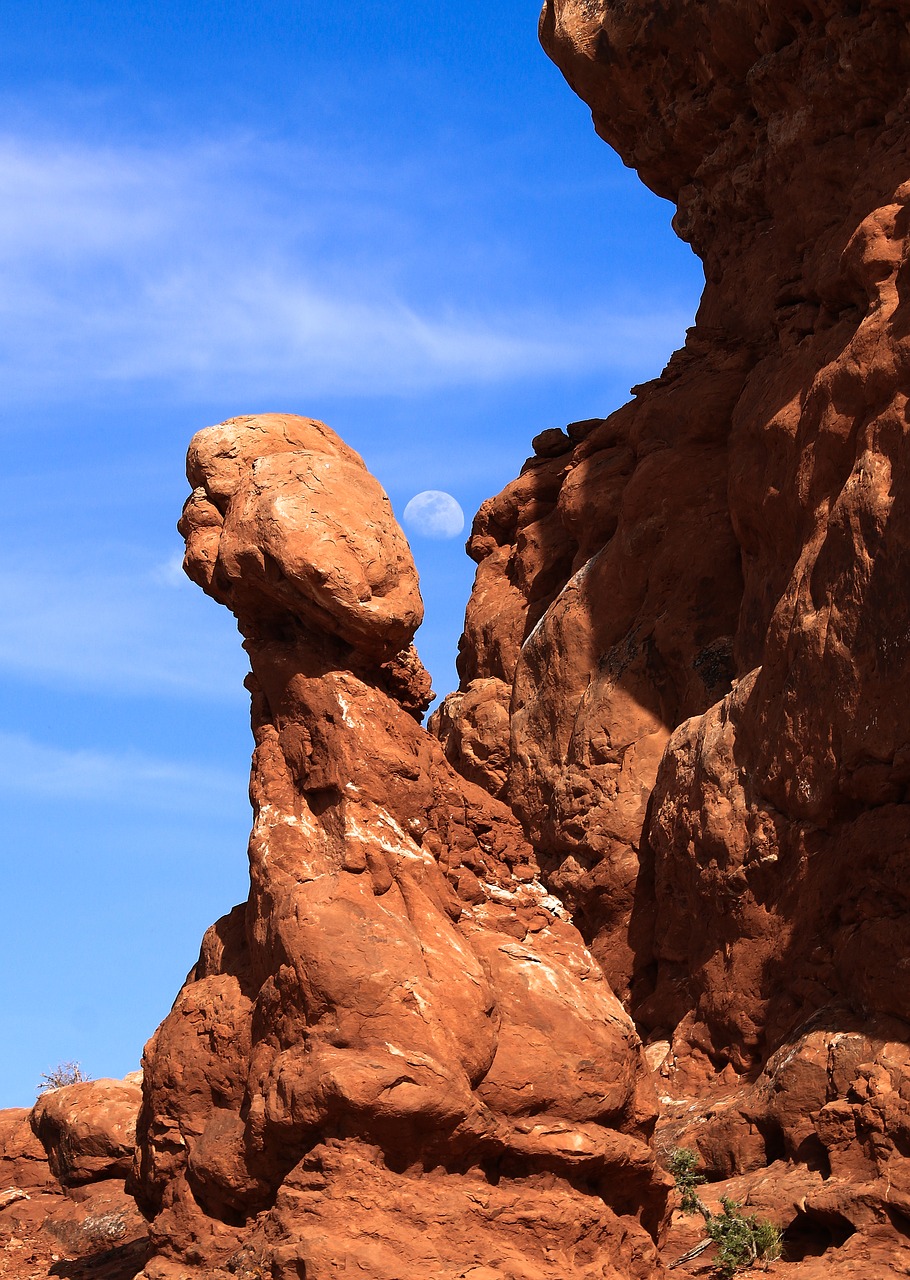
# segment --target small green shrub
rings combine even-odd
[[[675,1180],[676,1187],[682,1196],[681,1209],[685,1213],[705,1212],[695,1188],[705,1183],[705,1176],[695,1171],[698,1161],[698,1154],[688,1148],[674,1148],[670,1153],[668,1165],[669,1171]]]
[[[782,1244],[782,1232],[770,1222],[743,1214],[739,1204],[727,1198],[721,1200],[722,1214],[710,1216],[706,1221],[705,1231],[717,1248],[716,1261],[723,1277],[732,1277],[736,1272],[752,1266],[757,1262],[770,1262],[780,1257]]]
[[[39,1094],[58,1089],[69,1085],[88,1081],[90,1077],[83,1073],[80,1062],[68,1061],[59,1064],[48,1073],[42,1073],[42,1080],[38,1087]]]

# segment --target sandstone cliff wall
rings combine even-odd
[[[540,435],[520,477],[480,510],[468,546],[479,565],[461,647],[461,685],[433,721],[453,764],[511,803],[539,857],[546,884],[558,893],[651,1045],[671,1132],[699,1147],[714,1177],[786,1159],[826,1181],[829,1206],[840,1174],[847,1221],[906,1222],[907,971],[910,928],[907,867],[910,766],[910,516],[908,512],[908,306],[910,6],[896,3],[601,3],[596,0],[548,0],[540,21],[543,45],[591,109],[596,129],[655,191],[678,204],[674,225],[704,261],[706,284],[695,326],[662,375],[611,417]],[[672,1128],[671,1117],[695,1105],[697,1121]],[[477,751],[493,727],[496,750]]]
[[[907,352],[903,298],[907,231],[907,6],[714,4],[621,5],[550,3],[541,18],[543,44],[592,108],[596,128],[655,190],[679,203],[675,225],[704,259],[707,283],[695,327],[660,378],[605,421],[573,425],[561,441],[544,438],[519,479],[481,509],[468,546],[480,563],[462,642],[462,688],[437,720],[451,759],[471,758],[477,708],[495,701],[500,735],[495,779],[473,775],[511,802],[619,989],[637,978],[636,1003],[648,1019],[676,1023],[717,947],[740,943],[757,971],[756,931],[775,934],[792,922],[793,907],[770,901],[787,889],[805,905],[858,896],[861,886],[832,885],[848,871],[844,841],[869,852],[883,881],[872,915],[902,914],[902,804],[906,789],[908,613],[905,512]],[[868,997],[849,951],[857,921],[825,919],[812,928],[830,939],[825,960],[786,955],[791,991],[775,1017],[782,1028],[832,994]],[[741,1067],[761,1055],[765,1004],[731,1022],[718,1010],[706,1019],[716,1049]],[[900,1017],[908,1012],[883,979],[901,959],[892,950],[866,985],[879,991],[872,1005]],[[646,863],[662,886],[635,885],[644,831]],[[667,993],[679,963],[690,991],[674,1004]],[[834,950],[843,957],[838,978],[828,969]],[[826,846],[816,857],[802,847],[807,839]],[[792,988],[822,982],[805,1000]]]

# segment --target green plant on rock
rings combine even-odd
[[[722,1198],[722,1214],[710,1215],[706,1220],[705,1231],[717,1248],[716,1261],[721,1274],[726,1277],[732,1277],[737,1272],[761,1262],[768,1263],[780,1257],[782,1244],[782,1231],[769,1221],[743,1214],[741,1205],[728,1198]]]
[[[697,1153],[687,1148],[674,1148],[669,1155],[668,1168],[675,1181],[676,1188],[681,1194],[681,1210],[688,1214],[698,1212],[707,1213],[697,1194],[697,1187],[705,1183],[706,1177],[695,1170],[699,1160]]]

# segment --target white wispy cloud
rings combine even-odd
[[[244,792],[244,780],[241,775],[193,763],[155,759],[130,749],[119,753],[84,749],[68,749],[36,741],[29,736],[0,731],[0,791],[20,796],[121,806],[136,810],[147,809],[202,813],[229,806],[232,810]]]
[[[189,586],[189,582],[183,571],[183,553],[176,552],[151,568],[151,578],[157,584],[181,590]]]
[[[173,696],[242,702],[247,697],[241,684],[248,666],[232,618],[193,589],[175,590],[178,579],[172,561],[156,565],[129,564],[129,557],[121,553],[118,567],[85,569],[33,560],[0,569],[0,671],[54,686],[134,696]]]
[[[428,275],[420,221],[410,224],[391,189],[369,190],[363,174],[341,174],[332,160],[312,153],[272,154],[248,140],[164,151],[41,144],[15,137],[0,138],[0,367],[6,400],[43,400],[93,385],[152,381],[184,394],[385,394],[469,383],[606,369],[653,369],[680,338],[688,317],[676,308],[611,305],[557,316],[542,302],[483,306],[450,288],[445,303],[421,285]],[[345,197],[346,180],[357,195]]]

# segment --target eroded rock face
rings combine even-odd
[[[695,326],[662,375],[616,413],[540,441],[520,477],[480,510],[468,548],[480,564],[461,646],[461,688],[434,720],[455,767],[473,766],[478,708],[493,690],[511,718],[496,740],[496,776],[470,775],[512,804],[540,860],[546,884],[562,896],[592,950],[652,1041],[665,1108],[675,1099],[709,1108],[724,1094],[724,1135],[710,1138],[712,1173],[755,1172],[778,1158],[823,1180],[854,1184],[868,1209],[849,1257],[863,1258],[862,1231],[894,1232],[906,1211],[889,1203],[890,1159],[904,1160],[906,1083],[897,1048],[907,1043],[910,660],[908,392],[910,388],[908,108],[910,8],[899,3],[669,3],[548,0],[541,19],[542,43],[592,110],[595,127],[656,192],[677,202],[676,228],[703,259],[707,283]],[[823,1058],[846,1036],[867,1035],[866,1064],[855,1081],[791,1096],[784,1123],[776,1063],[812,1058],[808,1027]]]
[[[688,350],[702,389],[712,394],[717,354],[735,347],[742,363],[741,385],[721,418],[725,519],[743,575],[733,636],[734,688],[692,720],[690,707],[663,721],[674,732],[661,765],[645,835],[654,869],[656,986],[638,1006],[644,1018],[674,1026],[693,1005],[709,1051],[744,1069],[819,1008],[845,997],[852,1006],[906,1019],[909,1011],[892,976],[906,960],[905,872],[910,598],[901,586],[910,526],[906,511],[908,345],[905,285],[910,188],[907,184],[907,15],[899,5],[721,4],[664,9],[554,2],[541,19],[544,42],[591,105],[597,126],[654,188],[680,202],[677,226],[703,256],[708,284]],[[663,381],[639,395],[675,442],[680,414],[670,414]],[[688,634],[686,613],[670,608],[661,624]],[[703,571],[678,565],[691,591]],[[672,522],[664,540],[685,538],[685,523]],[[715,593],[734,585],[713,575]],[[676,998],[683,966],[687,995]]]
[[[49,1190],[55,1194],[60,1191],[48,1166],[45,1151],[33,1132],[29,1122],[30,1111],[25,1108],[13,1108],[0,1111],[0,1181],[4,1190],[16,1187],[29,1194]]]
[[[671,1028],[697,1003],[707,1049],[743,1069],[786,1029],[842,994],[895,1017],[907,1017],[903,997],[885,977],[901,963],[907,902],[903,892],[907,766],[908,595],[900,584],[910,526],[905,516],[907,329],[904,281],[908,223],[906,91],[910,44],[900,7],[734,4],[654,6],[551,1],[541,17],[543,43],[593,109],[596,127],[655,189],[681,203],[677,225],[705,259],[707,285],[696,326],[663,375],[610,418],[571,427],[557,457],[550,442],[478,516],[469,546],[480,565],[462,644],[462,690],[440,716],[450,760],[469,755],[476,717],[462,715],[474,690],[495,681],[497,705],[511,701],[509,761],[493,782],[511,801],[546,868],[621,990],[633,980],[636,1006],[644,1020]]]
[[[99,1080],[79,1083],[45,1092],[33,1108],[0,1112],[0,1276],[5,1280],[34,1280],[38,1275],[65,1274],[88,1280],[132,1280],[147,1258],[147,1225],[123,1185],[133,1157],[136,1120],[141,1094],[139,1073],[121,1080]]]
[[[125,1178],[131,1166],[135,1145],[136,1121],[141,1099],[141,1075],[136,1073],[121,1080],[102,1080],[86,1081],[47,1091],[37,1101],[30,1114],[31,1127],[46,1153],[51,1173],[65,1188],[110,1178]]]
[[[647,1144],[657,1112],[635,1029],[560,904],[541,884],[533,852],[508,808],[449,767],[438,742],[418,725],[430,686],[410,643],[421,613],[416,571],[383,492],[355,455],[324,425],[284,415],[237,419],[199,433],[190,447],[188,473],[193,490],[181,520],[189,576],[236,613],[249,657],[254,736],[250,899],[208,930],[197,966],[147,1049],[134,1190],[149,1217],[158,1255],[144,1273],[152,1278],[269,1265],[275,1277],[334,1275],[345,1260],[379,1280],[432,1262],[436,1276],[484,1275],[506,1256],[515,1276],[656,1276],[660,1268],[651,1238],[662,1222],[668,1185]]]
[[[540,25],[544,45],[592,110],[597,129],[654,190],[678,203],[675,225],[705,262],[706,287],[695,327],[663,373],[613,415],[539,433],[520,476],[477,514],[468,549],[479,565],[460,652],[461,687],[422,731],[430,684],[410,643],[422,612],[414,565],[384,495],[357,456],[324,425],[282,414],[230,420],[195,437],[187,465],[192,492],[181,521],[189,576],[236,614],[250,660],[254,751],[250,899],[212,927],[174,1009],[149,1044],[133,1186],[151,1220],[155,1255],[145,1280],[226,1274],[317,1280],[350,1268],[372,1277],[656,1277],[667,1186],[648,1147],[660,1090],[660,1145],[691,1145],[714,1183],[785,1226],[799,1275],[898,1274],[907,1261],[910,1074],[907,983],[910,714],[907,470],[910,9],[895,3],[547,0]],[[646,1058],[616,990],[649,1037]]]

